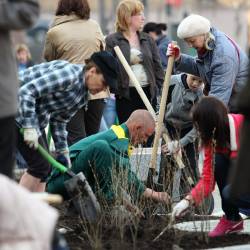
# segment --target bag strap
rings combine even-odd
[[[226,36],[228,39],[232,44],[236,50],[238,56],[238,60],[240,63],[240,54],[239,49],[237,45],[230,37],[226,35]]]

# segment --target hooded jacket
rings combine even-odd
[[[184,79],[186,74],[178,74],[171,77],[168,96],[169,94],[171,98],[171,102],[167,104],[165,115],[165,123],[169,124],[173,127],[180,129],[185,129],[190,128],[191,130],[183,137],[180,140],[180,145],[183,147],[192,142],[196,139],[197,135],[195,128],[191,129],[192,128],[193,126],[191,114],[191,110],[194,105],[198,100],[202,98],[203,94],[202,90],[204,90],[202,86],[195,91],[191,90]]]

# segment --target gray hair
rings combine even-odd
[[[205,46],[206,49],[211,51],[212,50],[214,49],[210,47],[209,44],[210,41],[215,41],[215,36],[210,32],[209,31],[206,35]]]

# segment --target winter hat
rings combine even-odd
[[[204,34],[209,32],[209,31],[211,27],[210,21],[206,18],[202,16],[196,14],[192,14],[182,20],[178,27],[177,32],[177,36],[182,39]]]
[[[110,52],[104,51],[99,51],[101,52],[97,52],[93,53],[90,59],[98,66],[102,73],[104,77],[106,83],[110,88],[114,90],[117,89],[117,81],[119,69],[118,61],[117,60]]]

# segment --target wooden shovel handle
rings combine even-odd
[[[118,58],[123,66],[129,77],[131,81],[134,85],[144,104],[149,112],[150,112],[156,122],[156,115],[154,110],[152,106],[144,92],[134,73],[131,68],[124,56],[122,52],[119,47],[120,46],[116,46],[115,45],[114,50]],[[184,166],[182,160],[180,156],[176,155],[172,156],[175,158],[176,162],[181,169]],[[166,143],[170,141],[168,134],[165,131],[163,134],[163,137]],[[169,69],[170,74],[169,78],[170,78],[172,70]],[[165,78],[166,80],[166,76],[165,74]]]
[[[63,201],[63,199],[61,195],[57,194],[41,193],[32,193],[32,195],[40,200],[47,202],[49,204],[61,204]]]
[[[165,111],[168,94],[168,91],[171,77],[174,64],[174,59],[175,61],[174,54],[173,56],[169,56],[168,59],[167,69],[165,74],[165,78],[163,83],[162,94],[160,104],[159,114],[157,118],[157,123],[155,133],[154,141],[152,151],[151,159],[150,163],[150,167],[151,169],[155,169],[156,168],[157,150],[159,145],[159,141],[161,137],[162,132],[163,122],[165,114]],[[176,41],[171,43],[175,43],[176,45]]]

